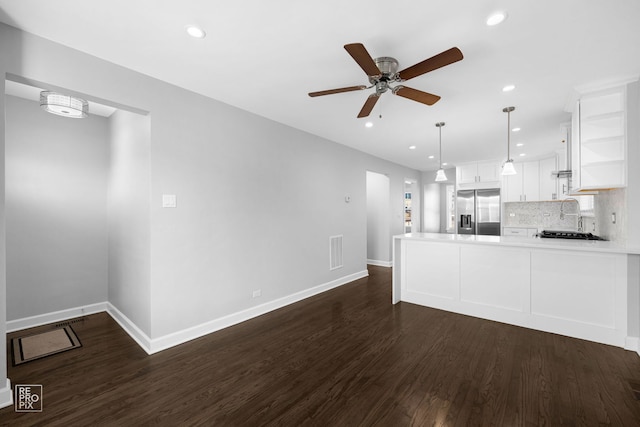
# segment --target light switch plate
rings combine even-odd
[[[176,195],[164,194],[162,197],[162,207],[165,208],[176,208],[177,206],[177,197]]]

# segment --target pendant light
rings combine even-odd
[[[88,102],[82,99],[50,91],[42,91],[40,94],[40,104],[41,108],[50,113],[71,118],[84,118],[88,116]]]
[[[446,124],[443,122],[439,122],[434,125],[439,128],[439,168],[436,174],[436,176],[435,181],[438,182],[447,181],[447,178],[444,170],[442,166],[442,150],[441,137],[442,127]]]
[[[507,161],[503,164],[502,175],[516,175],[517,173],[514,167],[513,160],[510,156],[510,135],[511,131],[510,124],[510,113],[516,109],[513,106],[509,107],[504,107],[503,112],[507,113],[508,118],[507,133]]]

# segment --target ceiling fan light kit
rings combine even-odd
[[[514,166],[513,161],[510,156],[510,135],[511,131],[510,120],[510,113],[516,109],[512,106],[510,107],[505,107],[502,111],[506,113],[508,118],[507,131],[507,159],[503,165],[502,173],[501,174],[505,176],[512,175],[516,175],[517,173]]]
[[[372,58],[362,43],[354,43],[343,46],[368,77],[370,86],[352,86],[309,93],[309,97],[314,97],[375,88],[375,93],[369,95],[357,117],[361,118],[366,117],[371,113],[381,95],[390,90],[392,94],[400,96],[426,105],[432,105],[441,100],[439,96],[401,85],[395,86],[389,86],[393,83],[405,81],[453,63],[464,59],[461,52],[456,46],[450,49],[398,72],[399,63],[395,58],[387,57]]]

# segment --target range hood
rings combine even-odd
[[[561,170],[553,171],[551,172],[551,176],[555,178],[571,178],[572,176],[572,170],[570,169],[566,169],[568,170]]]

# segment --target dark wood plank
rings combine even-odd
[[[480,425],[512,426],[565,425],[570,426],[591,425],[640,426],[640,401],[635,399],[630,381],[640,384],[640,356],[622,349],[402,303],[391,305],[391,269],[369,266],[370,276],[263,316],[151,356],[142,351],[105,312],[72,323],[84,347],[8,369],[12,384],[34,383],[44,385],[44,412],[21,414],[8,407],[0,410],[0,425],[222,425],[226,426],[299,425],[461,426]],[[19,333],[8,334],[7,341]]]

